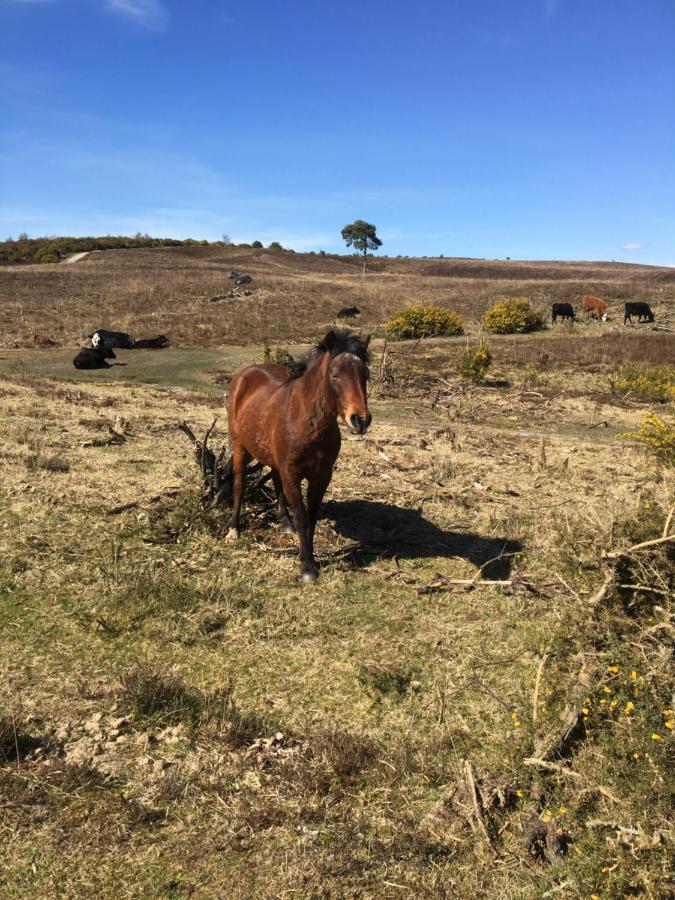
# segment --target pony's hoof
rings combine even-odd
[[[230,528],[227,533],[225,540],[226,542],[231,543],[235,542],[239,537],[239,533],[238,529],[234,528]]]
[[[318,570],[311,570],[309,571],[304,571],[302,574],[303,581],[307,583],[312,583],[316,582],[319,576]]]
[[[289,521],[285,521],[280,522],[281,532],[288,534],[296,534],[296,530],[293,524]]]

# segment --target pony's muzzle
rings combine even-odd
[[[365,416],[360,416],[357,414],[352,414],[349,420],[350,430],[355,434],[365,434],[372,421],[372,417],[370,413]]]

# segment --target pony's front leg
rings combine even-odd
[[[282,474],[283,487],[285,495],[292,511],[294,522],[300,545],[301,571],[304,580],[310,582],[316,581],[319,571],[313,556],[312,547],[309,538],[308,517],[302,497],[301,484],[299,478]]]
[[[231,542],[237,539],[239,535],[239,529],[240,511],[244,496],[246,476],[246,468],[251,457],[241,445],[235,444],[233,447],[233,459],[232,463],[233,479],[233,506],[226,540]]]
[[[318,477],[308,481],[307,501],[308,523],[308,538],[310,549],[313,556],[314,537],[317,520],[322,501],[332,476],[332,466],[327,473],[323,473]]]

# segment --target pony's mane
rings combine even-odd
[[[334,329],[327,333],[321,342],[320,342],[306,354],[294,363],[291,369],[291,379],[301,377],[313,360],[327,352],[330,353],[331,358],[335,357],[342,353],[351,353],[357,356],[363,362],[368,365],[370,361],[370,355],[367,348],[367,342],[358,337],[347,329]],[[331,333],[334,337],[329,349]]]

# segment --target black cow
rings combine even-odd
[[[110,348],[132,349],[135,345],[134,339],[129,334],[120,332],[105,330],[107,329],[98,329],[90,336],[93,348],[96,348],[104,345]]]
[[[161,349],[167,347],[170,343],[168,338],[162,334],[155,337],[144,339],[135,340],[133,349]]]
[[[634,315],[638,317],[638,322],[645,320],[648,322],[654,322],[654,315],[648,303],[640,301],[625,302],[624,326],[628,322],[632,323],[632,316]]]
[[[76,369],[97,369],[110,367],[106,360],[116,358],[116,356],[111,348],[105,344],[99,347],[87,348],[82,348],[72,361]]]
[[[355,306],[342,308],[337,314],[337,318],[351,318],[356,316],[360,314],[360,310]]]
[[[570,303],[553,303],[552,308],[552,323],[556,323],[559,316],[563,320],[568,319],[575,320],[575,313],[573,307]]]

